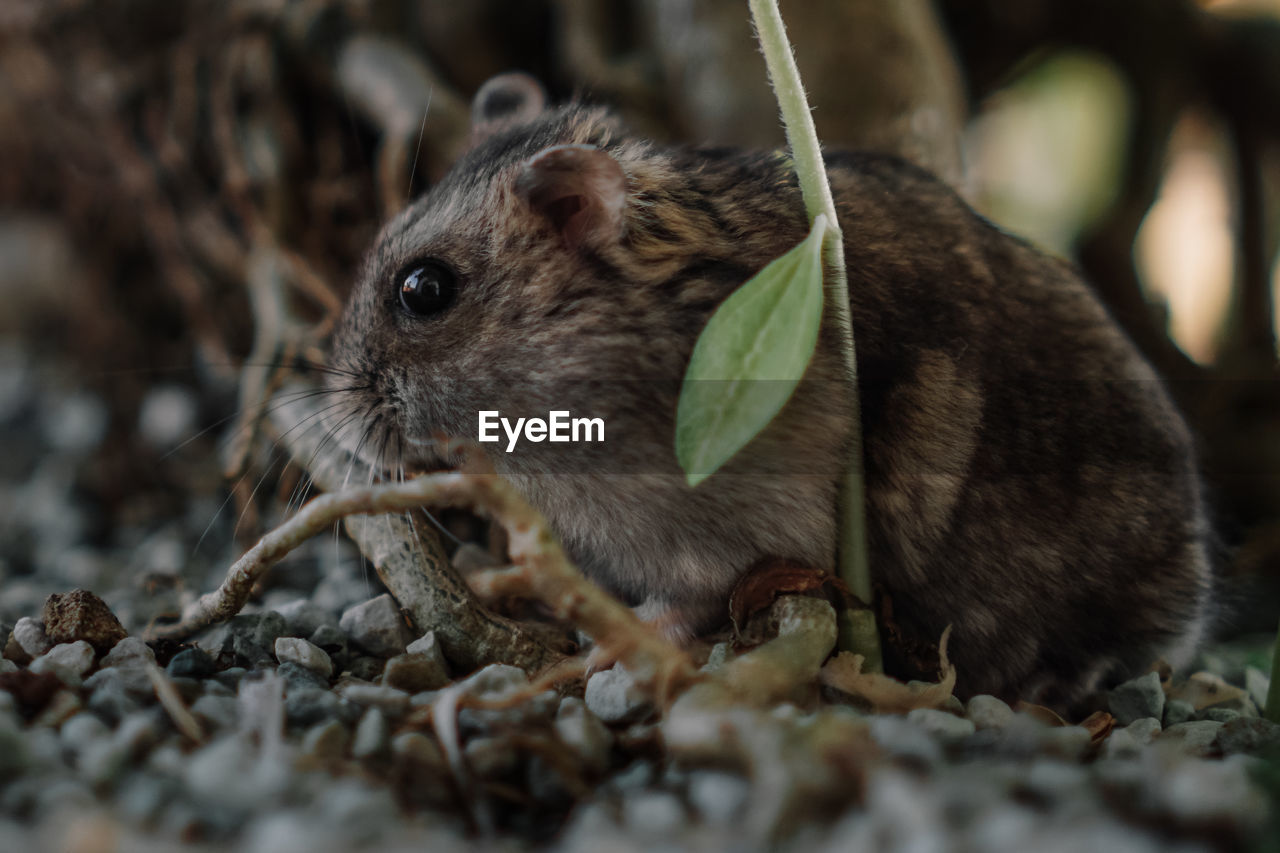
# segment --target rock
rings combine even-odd
[[[893,756],[929,766],[939,763],[942,759],[942,748],[938,741],[933,738],[921,736],[921,730],[917,725],[909,723],[902,717],[890,715],[875,715],[868,720],[872,739]]]
[[[93,742],[108,740],[111,736],[111,729],[100,719],[92,713],[80,713],[70,718],[64,723],[59,731],[59,737],[65,747],[74,752],[79,752]]]
[[[470,739],[464,747],[464,754],[467,764],[478,777],[491,781],[508,778],[517,770],[521,759],[521,753],[507,737],[481,736]]]
[[[115,808],[122,817],[129,821],[140,824],[155,822],[174,795],[174,787],[172,780],[147,773],[134,773],[123,780],[115,799]]]
[[[622,819],[627,831],[637,837],[653,839],[674,836],[686,822],[686,813],[683,805],[674,794],[663,791],[641,791],[624,799],[622,805]]]
[[[1262,718],[1241,716],[1225,723],[1218,732],[1216,744],[1224,756],[1228,756],[1243,753],[1253,755],[1258,755],[1280,750],[1280,726]]]
[[[370,707],[362,717],[356,729],[351,748],[352,757],[358,760],[372,760],[385,754],[389,745],[389,727],[385,716],[378,707]]]
[[[906,718],[908,722],[917,726],[946,743],[959,741],[973,734],[977,730],[974,722],[947,712],[930,708],[917,708],[909,712]]]
[[[204,679],[213,676],[217,670],[216,662],[210,654],[197,646],[184,649],[173,656],[166,667],[166,673],[172,678],[181,678]]]
[[[120,688],[133,699],[145,702],[154,700],[154,688],[146,669],[140,664],[101,668],[86,679],[83,686],[87,689],[95,692],[103,685],[109,682],[116,682]]]
[[[343,613],[339,625],[355,643],[371,655],[383,658],[388,658],[404,652],[408,643],[413,639],[395,601],[390,594],[384,594],[375,598],[352,607]]]
[[[287,690],[291,692],[296,690],[313,689],[327,690],[329,686],[329,680],[320,673],[290,661],[286,661],[277,668],[277,674],[284,679]]]
[[[338,630],[338,618],[330,611],[321,607],[308,599],[301,598],[281,606],[275,609],[285,620],[287,633],[295,637],[310,637],[324,625]]]
[[[410,731],[395,735],[391,741],[391,753],[401,760],[423,767],[438,770],[442,776],[447,774],[447,763],[442,751],[434,740],[420,732]]]
[[[19,668],[17,664],[5,658],[0,658],[0,674],[4,674],[18,671]]]
[[[1165,697],[1159,674],[1153,671],[1119,685],[1108,693],[1110,711],[1120,725],[1127,725],[1139,719],[1147,717],[1162,719]]]
[[[236,728],[239,720],[239,704],[236,697],[204,695],[194,701],[190,708],[191,713],[204,723],[216,730],[230,730]]]
[[[722,670],[733,657],[731,644],[727,642],[715,643],[709,652],[707,660],[700,669],[705,673],[714,674]]]
[[[726,772],[711,770],[701,770],[691,772],[687,787],[688,800],[705,821],[716,824],[727,825],[742,818],[751,790],[750,782],[740,776]]]
[[[1197,715],[1201,719],[1219,719],[1211,715],[1217,712],[1224,712],[1233,713],[1241,716],[1256,717],[1260,716],[1259,709],[1247,694],[1242,692],[1237,695],[1212,705],[1202,706]],[[1223,718],[1218,721],[1226,722],[1228,718]]]
[[[1240,711],[1229,708],[1225,708],[1211,707],[1203,710],[1196,715],[1196,719],[1203,720],[1209,720],[1223,723],[1227,723],[1244,716]]]
[[[146,663],[156,663],[155,652],[142,640],[135,637],[126,637],[115,644],[99,663],[102,668],[136,665]]]
[[[1207,757],[1215,754],[1217,737],[1224,724],[1219,722],[1207,721],[1193,721],[1176,724],[1165,728],[1160,739],[1161,743],[1175,744],[1184,752],[1194,756]]]
[[[274,649],[276,658],[282,664],[289,662],[294,663],[314,672],[327,680],[333,675],[333,663],[330,657],[320,648],[307,640],[290,637],[280,637],[275,640]]]
[[[85,674],[93,667],[95,658],[94,648],[85,640],[78,640],[74,642],[56,645],[45,654],[34,660],[30,666],[30,671],[38,673],[50,671],[70,687],[77,688],[81,686]]]
[[[76,768],[81,778],[95,788],[100,788],[116,780],[126,768],[129,762],[129,754],[127,748],[113,740],[109,739],[91,744],[77,757]]]
[[[86,682],[86,687],[91,682],[96,682],[89,693],[87,704],[89,710],[112,722],[118,722],[141,708],[140,701],[126,687],[123,679],[119,677],[119,670],[115,668],[101,670]],[[104,672],[111,675],[98,678]]]
[[[1135,756],[1141,749],[1153,741],[1161,732],[1160,722],[1152,718],[1142,718],[1125,727],[1113,729],[1107,738],[1103,750],[1106,756],[1115,758]]]
[[[302,748],[303,753],[324,760],[339,760],[345,755],[347,747],[351,740],[351,736],[347,728],[339,721],[332,719],[314,725],[307,730],[303,737]]]
[[[586,707],[603,722],[611,724],[622,724],[640,721],[653,713],[654,707],[647,694],[637,685],[633,676],[623,666],[615,664],[612,668],[594,673],[587,682],[584,697]]]
[[[120,721],[119,725],[113,734],[113,741],[123,749],[130,760],[141,760],[160,740],[166,728],[163,716],[164,712],[158,709],[149,709],[145,711],[134,712]]]
[[[1197,826],[1236,827],[1243,837],[1259,830],[1268,813],[1268,799],[1263,789],[1254,783],[1250,768],[1252,759],[1242,755],[1235,755],[1220,761],[1183,761],[1168,768],[1153,785],[1155,798],[1179,824]],[[1209,722],[1191,722],[1181,726],[1206,726]]]
[[[357,655],[350,658],[346,671],[354,678],[368,682],[373,682],[380,678],[385,668],[385,658],[363,655]]]
[[[365,707],[379,709],[387,718],[396,719],[408,712],[410,705],[409,693],[390,687],[357,683],[347,683],[338,686],[337,691],[342,698]]]
[[[1165,728],[1187,722],[1195,719],[1196,713],[1194,706],[1189,702],[1177,699],[1170,699],[1166,704],[1163,722]]]
[[[348,655],[349,647],[349,639],[344,631],[335,625],[324,624],[318,627],[310,636],[310,642],[325,651],[340,667]]]
[[[54,643],[65,644],[81,640],[89,643],[98,654],[105,654],[128,634],[110,608],[94,593],[81,589],[76,589],[64,594],[53,593],[47,598],[43,610],[44,631]]]
[[[29,617],[21,617],[15,625],[12,632],[12,636],[24,653],[30,658],[37,658],[48,652],[55,644],[48,636],[42,623]]]
[[[603,773],[609,766],[614,737],[611,731],[593,714],[587,708],[583,701],[575,697],[566,697],[560,701],[554,724],[556,732],[560,739],[576,756],[581,763],[592,772]]]
[[[383,672],[383,683],[411,694],[438,689],[448,684],[450,679],[444,660],[437,647],[432,647],[436,649],[436,655],[424,653],[409,653],[398,655],[388,660]]]
[[[1245,670],[1245,686],[1249,697],[1259,709],[1265,709],[1270,687],[1270,679],[1268,675],[1256,667],[1247,666]]]
[[[977,730],[1003,728],[1013,720],[1014,712],[1009,705],[996,697],[987,695],[976,695],[970,699],[966,708],[966,717],[975,724]]]
[[[197,414],[197,404],[189,390],[176,385],[164,385],[152,388],[143,399],[139,409],[137,425],[138,435],[154,448],[167,450],[179,444],[193,433]]]
[[[276,639],[286,633],[286,624],[283,616],[273,610],[263,613],[241,614],[212,629],[199,640],[201,646],[207,648],[217,659],[229,658],[251,665],[274,662],[272,651]]]
[[[285,710],[287,718],[291,724],[302,726],[310,726],[336,719],[348,724],[353,723],[360,718],[361,708],[353,703],[345,701],[328,689],[309,688],[305,689],[290,689],[285,700]]]

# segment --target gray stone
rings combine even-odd
[[[277,673],[285,682],[287,691],[291,692],[297,690],[316,689],[327,690],[329,686],[328,679],[318,672],[300,665],[291,661],[286,661],[277,668]]]
[[[1244,716],[1240,711],[1228,708],[1211,707],[1205,709],[1197,714],[1197,719],[1226,723]]]
[[[1270,677],[1260,669],[1248,665],[1245,670],[1245,688],[1250,698],[1259,709],[1265,709],[1270,687]]]
[[[33,673],[49,672],[55,675],[65,684],[73,688],[81,687],[84,675],[94,666],[95,654],[93,647],[83,639],[75,642],[53,646],[48,652],[34,660],[29,667]]]
[[[322,625],[338,629],[338,619],[332,612],[303,597],[275,609],[284,618],[287,632],[296,637],[311,637]]]
[[[633,675],[620,665],[615,664],[613,668],[594,673],[588,681],[584,696],[586,707],[602,721],[611,724],[621,724],[640,721],[653,713],[654,707],[649,697],[637,684]]]
[[[59,736],[63,744],[70,750],[74,752],[80,752],[93,742],[105,741],[111,738],[111,730],[102,720],[92,713],[80,713],[70,718],[64,723],[59,731]]]
[[[351,740],[350,732],[342,723],[334,719],[316,724],[307,730],[303,737],[302,748],[304,754],[326,760],[337,760],[343,757]]]
[[[701,668],[703,672],[713,674],[722,670],[733,657],[731,644],[727,642],[721,642],[715,644],[710,651],[706,662]]]
[[[977,730],[974,722],[947,712],[930,708],[917,708],[909,712],[906,718],[908,722],[921,728],[930,734],[948,743],[961,740],[973,734]]]
[[[1110,712],[1121,725],[1128,725],[1134,721],[1145,717],[1162,718],[1165,702],[1165,697],[1159,674],[1153,671],[1119,685],[1108,694]]]
[[[407,645],[413,639],[396,603],[389,593],[349,608],[340,619],[340,626],[358,646],[371,655],[383,658],[388,658],[404,652]]]
[[[191,712],[202,722],[216,730],[232,729],[236,727],[239,719],[239,704],[237,698],[230,696],[220,696],[204,695],[197,699],[190,708]]]
[[[575,697],[566,697],[560,701],[554,725],[560,739],[577,757],[584,766],[595,773],[601,773],[609,767],[614,738],[612,732],[593,714],[586,707],[583,701]]]
[[[1041,750],[1044,754],[1057,757],[1069,761],[1076,761],[1082,758],[1092,745],[1092,734],[1086,729],[1079,726],[1062,726],[1060,727],[1050,727],[1042,734]]]
[[[1217,734],[1217,746],[1224,756],[1228,756],[1242,753],[1256,755],[1273,752],[1280,749],[1280,726],[1263,718],[1247,717],[1240,716],[1224,724]]]
[[[165,669],[168,675],[172,678],[206,679],[214,675],[217,669],[214,659],[205,651],[198,647],[192,647],[179,652],[172,657]]]
[[[292,662],[318,674],[327,680],[333,673],[333,662],[327,653],[317,646],[305,639],[289,637],[280,637],[275,640],[274,648],[275,656],[280,663]]]
[[[67,818],[77,814],[84,814],[92,811],[96,804],[96,798],[87,783],[69,778],[54,779],[42,786],[36,794],[34,808],[37,818],[41,820],[47,820],[56,816]]]
[[[938,741],[929,737],[922,737],[919,726],[907,722],[905,718],[891,715],[878,715],[870,718],[869,723],[872,737],[886,752],[897,757],[931,766],[942,760],[942,748]]]
[[[1033,760],[1022,780],[1022,785],[1028,790],[1046,798],[1057,800],[1071,800],[1086,792],[1090,782],[1089,772],[1078,763],[1042,757]],[[978,781],[976,777],[971,777],[971,781]]]
[[[19,667],[13,662],[4,658],[0,658],[0,674],[5,674],[18,671]]]
[[[706,821],[714,824],[729,825],[742,817],[746,807],[751,787],[747,780],[735,774],[711,770],[700,770],[691,773],[687,785],[687,794],[689,802]]]
[[[239,684],[248,672],[245,668],[239,667],[230,667],[215,674],[213,678],[218,683],[227,688],[234,693],[238,690]]]
[[[386,717],[378,707],[371,707],[364,713],[356,729],[351,748],[352,756],[359,760],[370,760],[383,756],[389,747],[389,727]]]
[[[449,683],[450,679],[444,659],[437,646],[432,646],[435,650],[435,654],[410,652],[393,657],[387,661],[383,674],[383,683],[411,694],[443,687]]]
[[[638,837],[652,839],[673,836],[683,827],[686,821],[686,813],[683,805],[675,795],[664,791],[641,791],[625,799],[622,804],[623,822],[628,832]]]
[[[349,639],[344,631],[335,625],[324,624],[318,627],[309,637],[310,641],[330,655],[338,669],[343,668],[349,655]]]
[[[182,777],[190,794],[200,805],[202,813],[211,810],[243,814],[250,811],[271,808],[296,780],[288,761],[263,761],[259,747],[253,738],[238,733],[223,735],[187,757],[182,772]]]
[[[113,735],[113,741],[121,746],[131,761],[141,760],[161,739],[165,730],[161,716],[164,712],[157,709],[134,712],[121,720]]]
[[[87,703],[88,709],[109,721],[116,722],[137,711],[141,706],[136,694],[128,689],[118,669],[113,667],[94,674],[86,683],[86,687],[92,683]]]
[[[1219,722],[1205,720],[1180,723],[1165,728],[1160,739],[1161,743],[1175,744],[1182,751],[1192,755],[1206,757],[1215,754],[1217,737],[1224,724]]]
[[[100,667],[126,667],[149,663],[156,663],[154,651],[143,641],[136,637],[126,637],[118,642],[100,661]]]
[[[1232,711],[1242,716],[1253,717],[1260,716],[1259,709],[1248,695],[1242,694],[1236,697],[1201,708],[1196,717],[1203,719],[1215,719],[1209,716],[1211,712]]]
[[[1193,720],[1197,713],[1193,705],[1185,700],[1171,699],[1166,704],[1164,713],[1163,724],[1166,728]]]
[[[341,697],[364,707],[377,708],[388,718],[397,719],[409,711],[409,694],[395,688],[376,685],[350,682],[338,686],[337,691]]]
[[[26,654],[33,658],[37,658],[48,652],[54,645],[45,632],[43,623],[29,617],[22,617],[17,622],[12,630],[12,635],[14,639]]]
[[[147,773],[136,773],[128,776],[122,781],[120,789],[116,795],[114,808],[125,819],[138,824],[145,824],[155,822],[174,795],[174,786],[172,780]]]
[[[1253,759],[1243,755],[1234,755],[1219,761],[1185,761],[1172,765],[1159,775],[1152,786],[1155,800],[1180,822],[1201,826],[1233,826],[1246,835],[1261,828],[1268,812],[1268,797],[1262,788],[1254,783],[1251,771]],[[1182,726],[1210,725],[1206,722],[1191,722]]]
[[[111,738],[91,743],[85,747],[77,757],[76,768],[80,777],[89,784],[97,788],[110,784],[122,774],[128,765],[130,756],[127,747]]]
[[[302,726],[310,726],[322,723],[338,716],[343,702],[339,697],[327,689],[317,688],[291,689],[287,693],[285,701],[286,718],[292,724]]]
[[[499,699],[523,689],[529,685],[527,674],[520,668],[505,664],[491,664],[479,670],[460,682],[463,691],[479,698]]]
[[[385,668],[386,659],[369,655],[351,655],[347,663],[346,672],[355,678],[363,681],[372,682],[380,678]]]
[[[521,751],[506,737],[481,736],[473,738],[467,742],[464,748],[464,754],[467,764],[478,777],[488,780],[505,779],[516,771],[520,763]]]
[[[1012,721],[1014,713],[1008,704],[996,697],[988,695],[976,695],[970,699],[966,708],[966,717],[975,724],[977,730],[990,729],[1002,729]]]
[[[442,751],[434,740],[420,732],[410,731],[395,735],[391,741],[391,753],[399,759],[422,767],[438,769],[442,775],[447,774],[447,763]]]

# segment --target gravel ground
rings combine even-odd
[[[1121,686],[1107,697],[1114,728],[1057,725],[984,696],[949,711],[920,709],[903,716],[869,715],[839,704],[778,708],[760,731],[793,733],[834,720],[863,727],[868,745],[847,789],[815,791],[805,761],[763,760],[749,767],[670,754],[652,704],[620,668],[596,672],[581,695],[538,694],[507,707],[467,707],[468,697],[496,703],[529,684],[523,671],[495,665],[473,674],[453,671],[432,635],[412,636],[392,601],[346,542],[317,539],[279,568],[258,604],[186,645],[137,639],[153,617],[178,610],[184,596],[214,588],[236,550],[214,478],[171,505],[143,510],[116,507],[110,516],[86,494],[86,472],[109,432],[106,405],[83,391],[58,392],[11,351],[0,368],[0,638],[8,638],[0,665],[0,850],[209,850],[292,851],[513,848],[535,844],[563,850],[699,849],[1060,850],[1167,851],[1267,849],[1274,839],[1271,808],[1280,777],[1267,755],[1280,748],[1280,728],[1258,716],[1267,687],[1268,637],[1215,646],[1202,655],[1197,676],[1165,683],[1154,672]],[[178,385],[145,400],[139,429],[159,447],[173,446],[191,431],[197,401]]]

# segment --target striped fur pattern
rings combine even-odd
[[[694,342],[716,306],[751,275],[805,237],[807,226],[794,174],[781,154],[660,145],[632,137],[604,110],[573,104],[492,131],[439,184],[385,227],[361,274],[334,346],[334,365],[362,377],[347,407],[396,454],[430,465],[429,436],[436,431],[473,438],[481,408],[521,417],[561,409],[606,420],[604,444],[522,444],[515,453],[492,450],[492,461],[543,513],[586,573],[681,638],[722,623],[731,587],[757,561],[771,555],[830,570],[834,563],[836,485],[852,422],[831,329],[824,329],[806,380],[778,419],[720,472],[693,490],[685,484],[673,452],[675,401]],[[928,648],[950,623],[960,691],[1069,702],[1104,680],[1139,670],[1161,655],[1180,664],[1195,647],[1209,608],[1208,532],[1189,432],[1152,371],[1074,271],[983,221],[940,181],[903,161],[876,155],[829,154],[828,161],[844,232],[861,388],[872,564],[905,648]],[[627,185],[621,230],[584,246],[571,245],[514,188],[526,163],[552,145],[591,145],[620,164]],[[408,317],[397,302],[398,274],[427,257],[457,271],[458,298],[438,317]],[[889,648],[890,671],[917,676],[921,661]]]

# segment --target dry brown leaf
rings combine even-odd
[[[803,566],[778,558],[767,558],[759,563],[738,582],[732,593],[729,606],[731,619],[736,633],[749,617],[758,612],[768,609],[778,596],[786,594],[800,594],[824,588],[846,595],[847,590],[841,580],[828,572],[818,569]]]
[[[1185,683],[1166,691],[1168,698],[1189,702],[1198,711],[1204,708],[1247,696],[1247,691],[1227,683],[1220,677],[1208,672],[1199,672],[1191,675]]]
[[[1050,727],[1064,727],[1070,724],[1050,708],[1020,700],[1013,707],[1015,711],[1025,713]]]
[[[904,713],[917,708],[942,709],[948,704],[955,686],[956,672],[947,655],[947,646],[951,630],[949,625],[941,636],[938,648],[941,676],[940,681],[921,690],[914,689],[903,683],[883,674],[862,672],[863,656],[847,652],[840,653],[826,664],[819,673],[819,680],[822,685],[862,699],[870,705],[872,710],[879,713]]]

